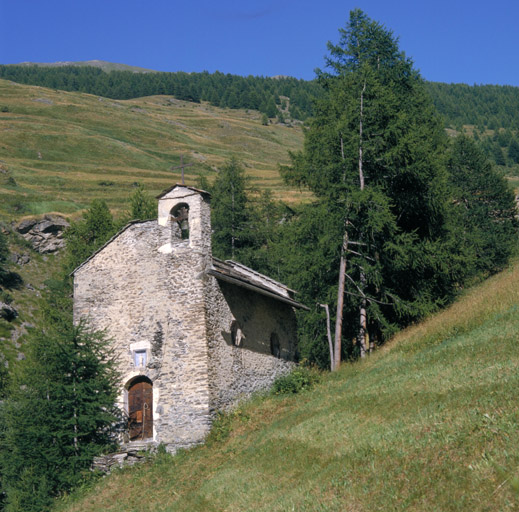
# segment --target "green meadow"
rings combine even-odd
[[[448,309],[398,334],[382,349],[362,362],[346,363],[335,374],[325,374],[313,389],[291,396],[258,396],[217,422],[207,444],[175,456],[160,454],[142,466],[120,470],[60,502],[56,510],[69,512],[248,511],[516,511],[519,504],[519,414],[517,392],[519,385],[519,263],[514,265],[466,293]]]
[[[142,183],[150,193],[157,194],[180,179],[179,170],[171,171],[170,167],[180,165],[180,155],[184,155],[184,162],[194,164],[186,168],[186,184],[194,185],[201,174],[212,180],[222,165],[233,155],[244,164],[252,186],[259,190],[271,187],[276,198],[291,202],[305,200],[305,194],[284,185],[279,175],[278,166],[289,162],[289,152],[302,148],[303,134],[300,126],[291,127],[279,124],[262,125],[260,113],[253,111],[222,109],[205,104],[188,103],[163,95],[123,101],[107,99],[87,94],[59,91],[0,80],[0,217],[6,219],[53,212],[72,214],[87,207],[93,198],[103,198],[115,212],[125,208],[125,202],[137,183]]]

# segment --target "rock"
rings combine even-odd
[[[18,233],[22,234],[25,234],[29,232],[33,227],[35,225],[38,223],[38,219],[28,219],[21,221],[17,226],[16,224],[15,229]]]
[[[42,103],[50,105],[52,105],[55,103],[51,100],[46,98],[35,98],[37,99],[33,99],[33,101]]]
[[[29,263],[30,261],[30,257],[28,253],[19,254],[17,253],[11,253],[10,255],[10,259],[14,264],[22,266]]]
[[[15,230],[23,236],[26,240],[30,242],[34,249],[41,254],[53,253],[59,250],[65,246],[65,241],[63,238],[63,232],[69,225],[66,219],[58,215],[45,215],[43,219],[27,219],[22,221],[15,226]]]
[[[138,463],[144,462],[146,459],[145,455],[140,454],[136,451],[132,450],[131,451],[116,453],[94,457],[91,469],[94,470],[109,474],[113,467],[131,466]]]
[[[4,318],[5,320],[10,321],[14,320],[18,315],[18,313],[13,307],[6,303],[0,302],[0,318]]]

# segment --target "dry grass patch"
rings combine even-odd
[[[0,217],[11,219],[21,215],[44,211],[49,198],[58,194],[65,204],[77,202],[80,209],[101,195],[97,183],[101,169],[105,181],[113,181],[118,185],[101,194],[115,212],[120,209],[134,182],[143,182],[156,195],[180,178],[168,169],[173,165],[178,165],[180,153],[196,165],[186,169],[186,183],[194,185],[200,173],[213,180],[216,170],[234,155],[243,162],[252,181],[258,188],[275,187],[274,197],[298,202],[300,196],[280,181],[277,165],[289,163],[288,151],[302,148],[303,130],[279,125],[262,126],[259,114],[251,111],[222,109],[201,104],[194,104],[160,96],[122,101],[99,98],[92,95],[52,90],[0,81],[0,95],[10,112],[0,114],[0,159],[9,171],[0,175],[0,194],[11,198],[0,205]],[[63,178],[63,182],[56,183],[49,180],[50,176]],[[75,210],[67,206],[65,211]]]

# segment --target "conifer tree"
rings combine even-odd
[[[18,363],[11,378],[8,399],[0,405],[0,431],[2,435],[0,451],[0,475],[6,499],[6,511],[26,512],[48,510],[52,497],[78,484],[89,469],[93,456],[113,445],[114,436],[120,423],[120,416],[115,406],[117,375],[113,361],[110,357],[106,340],[102,334],[89,332],[84,324],[73,326],[68,286],[62,281],[48,282],[49,293],[41,305],[42,316],[39,328],[33,331],[26,346],[26,359]]]
[[[447,257],[442,237],[445,227],[447,198],[445,169],[442,156],[447,145],[441,122],[425,92],[422,80],[409,59],[399,50],[397,40],[392,33],[357,9],[353,11],[337,45],[329,44],[328,73],[319,72],[319,80],[327,93],[314,107],[315,115],[306,134],[303,152],[292,155],[292,166],[282,170],[286,181],[309,187],[323,205],[318,211],[328,211],[327,230],[343,234],[332,239],[323,232],[318,242],[332,244],[334,251],[332,261],[320,261],[321,265],[328,269],[325,279],[337,279],[334,289],[336,296],[334,367],[338,367],[342,352],[341,344],[344,333],[350,339],[355,336],[361,356],[369,349],[369,344],[391,332],[403,317],[415,317],[435,307],[445,297],[428,295],[412,284],[427,274],[426,265],[441,267],[438,263]],[[422,253],[426,244],[434,248],[437,263],[425,258],[422,264],[409,261],[407,255]],[[402,282],[392,279],[390,269],[397,267],[408,276]]]
[[[142,184],[138,184],[136,191],[130,196],[130,209],[129,216],[130,220],[147,220],[156,218],[157,214],[157,207],[156,202],[145,190]]]
[[[213,232],[213,254],[217,257],[225,259],[234,259],[242,248],[248,244],[249,238],[250,211],[247,202],[246,186],[247,180],[244,169],[235,157],[232,157],[220,171],[210,189],[212,196],[211,201],[212,205],[211,216]]]
[[[476,143],[464,135],[455,139],[452,145],[448,166],[452,184],[457,226],[457,235],[469,252],[466,271],[467,277],[479,274],[487,275],[502,269],[517,246],[517,210],[514,194],[504,177],[495,170]]]
[[[508,156],[510,160],[513,164],[519,164],[519,145],[518,141],[514,138],[512,137],[509,144],[508,151]]]
[[[106,202],[97,199],[92,201],[90,208],[85,212],[82,219],[76,222],[72,223],[65,233],[65,238],[67,242],[67,246],[66,267],[69,272],[82,263],[106,242],[109,238],[115,234],[117,226],[109,209]]]

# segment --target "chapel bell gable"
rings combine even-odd
[[[178,184],[158,195],[158,225],[171,228],[172,243],[181,241],[188,242],[190,247],[204,247],[210,250],[211,236],[209,193],[195,188]]]

